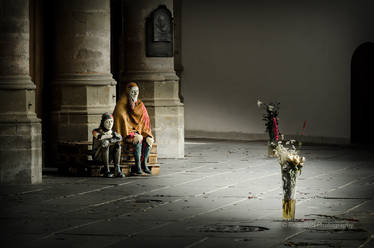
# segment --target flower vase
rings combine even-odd
[[[283,215],[283,220],[294,220],[295,218],[295,206],[296,202],[295,197],[296,186],[297,172],[294,170],[287,168],[289,166],[285,165],[287,166],[282,167],[281,171],[282,175],[283,197],[282,203]]]

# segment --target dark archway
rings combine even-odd
[[[372,143],[374,140],[374,122],[373,122],[374,108],[373,104],[374,100],[374,43],[370,42],[367,42],[360,45],[355,51],[352,57],[351,70],[351,143]]]

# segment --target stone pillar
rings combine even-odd
[[[146,106],[151,119],[153,133],[158,146],[158,156],[162,158],[180,158],[184,157],[184,106],[180,101],[178,94],[178,78],[174,69],[174,57],[146,57],[146,19],[151,13],[161,5],[165,5],[169,11],[173,12],[173,0],[157,0],[153,1],[145,0],[125,0],[124,9],[124,29],[125,33],[124,38],[124,67],[122,70],[120,80],[121,81],[120,90],[121,94],[127,82],[136,81],[140,86],[140,97]]]
[[[55,43],[55,72],[52,84],[52,99],[53,103],[51,115],[52,121],[52,139],[56,139],[56,143],[64,141],[92,141],[91,131],[99,125],[102,112],[113,112],[116,99],[116,83],[110,71],[110,0],[56,0],[55,5],[55,22],[56,26]]]
[[[174,7],[174,28],[175,26],[174,33],[174,66],[176,73],[179,78],[179,97],[182,103],[184,102],[184,98],[182,90],[183,71],[184,69],[182,63],[182,24],[181,26],[182,18],[182,0],[175,0],[173,1]]]
[[[0,0],[0,25],[1,29],[0,50],[0,184],[15,183],[20,184],[41,183],[42,179],[42,163],[41,122],[37,117],[35,111],[35,86],[30,77],[29,60],[30,33],[29,22],[29,0],[16,0],[12,1]]]

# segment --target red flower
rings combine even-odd
[[[278,129],[276,117],[273,117],[273,125],[275,137],[275,140],[278,141],[279,139],[279,131]]]

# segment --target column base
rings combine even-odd
[[[54,133],[53,137],[58,141],[87,141],[92,139],[91,131],[99,125],[101,119],[101,115],[106,112],[112,113],[114,109],[116,101],[116,83],[110,74],[77,75],[73,74],[64,74],[57,77],[53,84],[53,109],[50,114]]]
[[[54,164],[58,162],[61,153],[58,149],[58,142],[85,141],[92,141],[92,130],[96,128],[100,125],[101,115],[106,112],[112,113],[114,109],[116,101],[116,83],[110,74],[93,74],[89,75],[69,74],[59,74],[53,84],[53,109],[50,113],[49,118],[49,127],[47,139],[48,147],[47,159],[49,164]]]
[[[41,125],[40,120],[36,118],[36,115],[9,114],[8,119],[6,115],[1,115],[0,124],[0,159],[1,163],[0,170],[0,184],[36,184],[42,182],[42,146]]]
[[[158,158],[184,158],[184,106],[181,104],[178,105],[170,106],[148,106],[147,109],[151,117],[151,120],[154,126],[152,131],[158,144]]]

